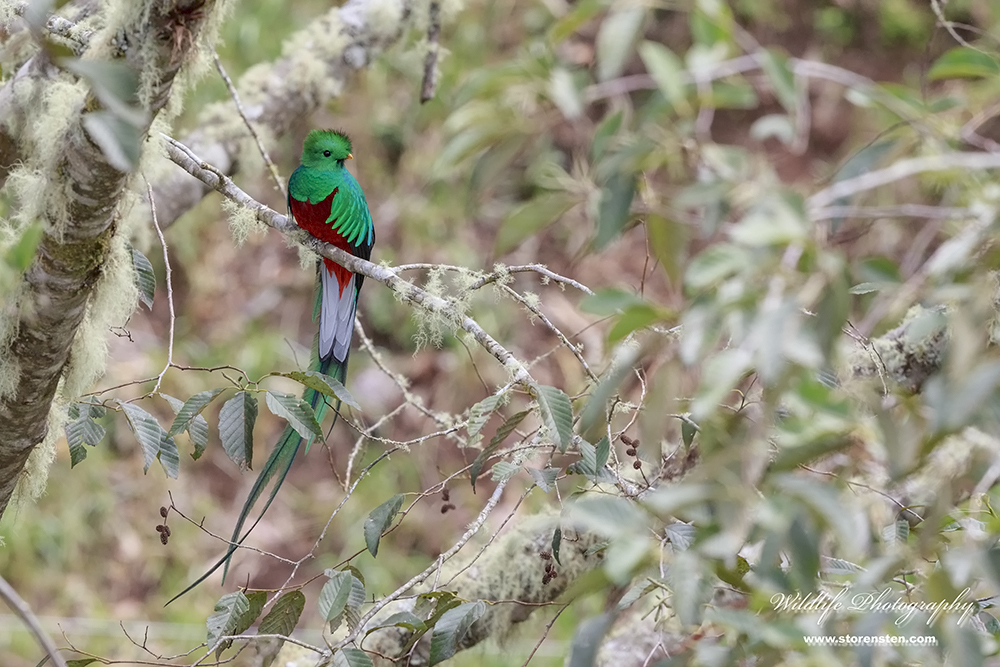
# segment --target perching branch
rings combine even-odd
[[[223,173],[203,161],[188,148],[172,138],[165,137],[168,157],[176,164],[205,185],[254,213],[258,221],[281,232],[284,236],[337,263],[352,271],[384,284],[405,302],[442,316],[468,333],[507,370],[513,380],[530,392],[535,382],[522,363],[510,352],[485,331],[475,320],[461,312],[449,301],[429,293],[411,283],[400,278],[393,270],[353,256],[338,248],[320,241],[299,227],[287,217],[258,202],[238,187]]]

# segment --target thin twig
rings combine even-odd
[[[167,362],[157,379],[154,387],[150,393],[155,394],[159,389],[164,376],[173,363],[173,353],[175,326],[175,314],[172,287],[172,273],[168,255],[168,248],[162,231],[158,222],[152,187],[147,179],[146,181],[147,191],[149,200],[153,224],[161,245],[165,267],[167,294],[169,313],[169,333]]]
[[[808,198],[808,205],[811,210],[823,209],[838,200],[858,194],[921,173],[954,169],[977,170],[1000,169],[1000,154],[973,152],[958,152],[939,155],[919,157],[901,160],[885,168],[869,172],[860,176],[840,181]]]
[[[263,159],[278,189],[282,193],[283,198],[287,199],[287,192],[277,170],[261,140],[246,114],[237,91],[226,71],[217,53],[213,51],[213,56],[216,67],[220,74],[240,115],[254,140]]]
[[[41,627],[37,619],[26,602],[20,596],[16,590],[0,575],[0,597],[14,613],[18,615],[34,636],[39,644],[57,667],[67,667],[66,663],[51,640]]]

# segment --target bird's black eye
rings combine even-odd
[[[323,153],[324,156],[326,157],[330,157],[331,155],[331,151],[327,150],[326,149]]]

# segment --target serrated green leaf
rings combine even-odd
[[[204,452],[208,444],[209,436],[209,427],[207,421],[202,415],[198,415],[188,426],[187,431],[195,447],[192,453],[192,458],[197,461]]]
[[[135,279],[139,292],[139,299],[148,309],[152,308],[155,292],[155,275],[151,264],[144,254],[134,247],[131,246],[133,266],[135,271]]]
[[[177,413],[175,418],[169,430],[171,436],[176,435],[183,431],[188,429],[190,425],[195,419],[218,395],[224,391],[224,387],[215,389],[207,390],[194,395],[186,401]]]
[[[373,557],[377,557],[379,542],[382,535],[391,525],[402,505],[404,497],[402,494],[397,494],[374,509],[369,515],[364,524],[364,533],[366,545]]]
[[[349,572],[333,572],[329,580],[325,583],[320,593],[318,601],[320,616],[329,623],[329,632],[335,632],[341,621],[343,613],[346,608],[351,589],[353,577]]]
[[[477,436],[492,414],[498,407],[502,399],[502,395],[491,395],[478,402],[471,408],[469,418],[466,427],[470,441]]]
[[[238,617],[230,635],[240,635],[246,632],[256,621],[262,611],[267,599],[267,594],[262,591],[245,594],[249,603],[249,609]],[[223,641],[216,650],[216,660],[218,660],[222,653],[232,645],[233,640],[229,639]]]
[[[475,485],[484,465],[489,458],[516,427],[531,411],[522,411],[510,417],[499,427],[490,442],[479,454],[474,461],[470,469],[470,477],[472,486],[475,492]]]
[[[242,615],[250,610],[250,602],[242,590],[224,595],[215,605],[214,612],[207,620],[207,644],[211,648],[219,644],[221,637],[233,634],[239,620]],[[217,659],[224,649],[219,645],[216,654]]]
[[[905,543],[908,538],[910,530],[909,523],[903,519],[899,519],[883,528],[882,534],[883,540],[888,543]]]
[[[677,521],[666,526],[664,530],[666,536],[670,543],[680,550],[686,550],[693,542],[696,531],[695,526]]]
[[[305,605],[306,599],[304,594],[300,591],[292,591],[283,595],[277,600],[269,613],[260,622],[258,630],[259,635],[272,634],[287,636],[295,629]]]
[[[362,650],[354,647],[345,647],[335,653],[332,661],[333,667],[373,667],[373,662],[369,656]]]
[[[286,420],[301,437],[310,440],[315,437],[322,437],[322,429],[317,421],[315,412],[311,405],[298,396],[275,392],[267,391],[265,397],[267,406],[272,413]]]
[[[408,611],[401,611],[393,614],[376,626],[372,627],[366,631],[366,635],[379,629],[391,627],[399,627],[414,632],[426,630],[427,628],[422,619]]]
[[[600,440],[596,446],[596,461],[595,459],[596,466],[595,471],[604,468],[607,464],[610,454],[610,442],[606,436]]]
[[[302,372],[297,371],[281,374],[323,394],[336,399],[346,404],[352,408],[360,411],[361,407],[340,381],[333,377],[316,371],[308,371]]]
[[[546,468],[542,469],[532,468],[527,468],[528,473],[539,487],[546,493],[550,491],[554,488],[556,480],[560,472],[558,468]]]
[[[22,232],[16,243],[11,246],[5,256],[6,263],[17,272],[22,272],[28,268],[34,259],[36,251],[41,242],[44,235],[44,228],[42,224],[36,222],[26,227]]]
[[[865,568],[846,560],[842,559],[825,557],[823,563],[821,570],[824,574],[843,575],[850,575],[864,572]]]
[[[286,420],[301,437],[310,440],[315,437],[322,437],[322,429],[317,421],[315,412],[311,405],[300,397],[290,394],[267,391],[265,397],[267,406],[272,413]]]
[[[219,415],[219,424],[220,438],[225,452],[241,469],[252,468],[253,438],[253,429],[258,412],[258,400],[251,392],[241,391],[224,403]]]
[[[628,221],[632,202],[635,194],[637,182],[635,174],[631,173],[617,173],[611,177],[602,189],[598,213],[598,219],[597,230],[594,242],[595,247],[600,250],[619,237]]]
[[[936,60],[927,73],[928,80],[933,81],[944,79],[994,77],[1000,75],[1000,62],[997,57],[972,48],[964,47],[956,47],[946,52]]]
[[[558,388],[545,385],[536,385],[536,399],[542,421],[557,445],[561,453],[565,453],[572,441],[573,433],[573,416],[572,405],[568,396]]]
[[[520,470],[521,466],[505,461],[500,461],[491,468],[491,480],[497,482],[509,479]]]
[[[94,422],[92,418],[96,412],[91,409],[99,407],[87,404],[73,403],[70,408],[70,420],[66,424],[64,428],[71,457],[71,468],[84,460],[87,455],[85,445],[95,446],[107,435],[104,427]]]
[[[561,565],[560,556],[561,541],[562,537],[561,527],[557,527],[554,532],[551,542],[552,554],[557,564]]]
[[[152,415],[137,405],[118,401],[124,411],[130,427],[136,436],[142,448],[144,456],[144,472],[146,472],[153,461],[158,459],[167,475],[172,478],[177,478],[179,471],[179,454],[173,438],[163,429]]]
[[[613,8],[601,24],[596,40],[597,73],[599,81],[605,81],[618,77],[622,72],[631,54],[635,41],[641,30],[646,14],[645,8],[625,5],[620,8]]]
[[[486,613],[486,604],[481,601],[464,603],[445,612],[434,626],[429,655],[429,665],[432,667],[453,656],[457,651],[461,641],[474,623]]]

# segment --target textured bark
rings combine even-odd
[[[46,437],[49,412],[90,297],[108,256],[111,240],[116,231],[114,213],[130,176],[111,166],[98,146],[92,141],[82,125],[82,115],[74,119],[61,143],[61,160],[55,172],[62,181],[49,187],[62,187],[68,201],[66,220],[47,220],[47,229],[33,263],[25,275],[16,334],[7,353],[20,370],[15,393],[0,400],[0,515],[4,512],[30,453]],[[174,79],[206,17],[215,7],[214,0],[177,0],[159,4],[148,16],[148,22],[126,27],[125,38],[131,46],[128,59],[141,57],[139,45],[153,46],[153,61],[130,63],[138,70],[149,68],[159,73],[147,111],[150,121],[167,102]],[[28,69],[45,69],[38,62]]]

